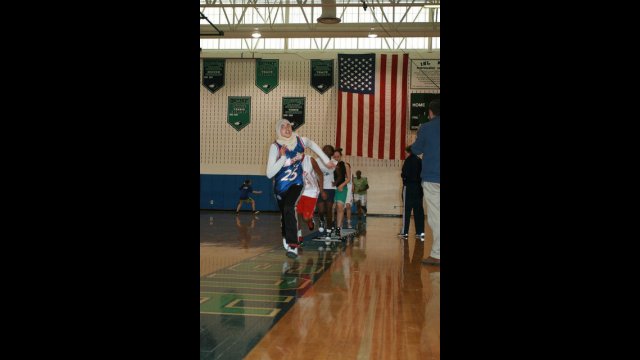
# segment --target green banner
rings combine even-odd
[[[411,93],[410,104],[411,102],[410,111],[410,130],[417,130],[420,124],[424,123],[429,121],[428,116],[428,106],[429,102],[435,99],[440,97],[440,94],[426,93]]]
[[[320,93],[324,93],[326,91],[334,85],[333,81],[334,77],[334,60],[323,60],[311,59],[311,86]]]
[[[305,121],[305,97],[284,97],[282,100],[282,118],[288,120],[292,123],[292,128],[295,132]]]
[[[228,97],[228,118],[227,122],[235,129],[239,131],[245,127],[249,124],[251,120],[250,116],[251,110],[251,97]]]
[[[218,90],[224,86],[225,82],[225,59],[203,59],[202,85],[214,94]]]
[[[279,70],[279,59],[256,59],[256,81],[255,85],[263,91],[264,93],[268,93],[276,87],[278,86]]]

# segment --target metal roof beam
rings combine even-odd
[[[218,25],[219,29],[224,32],[224,38],[250,38],[252,33],[255,28],[259,29],[263,38],[309,38],[332,37],[336,38],[345,37],[367,37],[371,28],[376,28],[376,32],[379,37],[440,37],[440,23],[411,23],[393,24],[394,29],[385,29],[384,26],[382,31],[378,30],[384,24],[376,23],[345,24],[333,25],[317,24],[313,29],[309,29],[309,24],[280,24],[275,28],[266,24],[262,27],[255,24],[239,25]],[[214,33],[209,25],[200,25],[200,38],[207,38],[218,37]]]

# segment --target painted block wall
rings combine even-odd
[[[200,171],[203,184],[201,198],[202,208],[209,208],[210,197],[215,194],[221,199],[223,207],[231,209],[235,206],[230,204],[237,200],[224,200],[227,196],[236,197],[213,188],[216,181],[227,181],[214,178],[209,178],[204,175],[236,175],[237,185],[224,185],[227,191],[235,191],[247,175],[254,176],[254,185],[259,177],[267,181],[265,174],[269,146],[275,140],[275,123],[281,116],[283,97],[306,97],[306,122],[297,131],[298,135],[308,137],[321,146],[325,144],[335,144],[337,120],[337,93],[336,86],[321,94],[310,86],[310,59],[337,59],[337,53],[326,52],[318,53],[249,53],[253,57],[267,59],[279,59],[279,85],[266,95],[255,84],[255,59],[247,58],[247,54],[219,52],[215,57],[226,58],[225,86],[213,94],[200,84]],[[403,162],[399,160],[381,160],[345,155],[343,159],[351,164],[353,172],[360,169],[367,178],[371,187],[368,194],[368,209],[371,214],[401,215],[402,205],[402,183],[400,174]],[[251,123],[239,132],[227,123],[228,96],[251,96]],[[410,59],[430,58],[439,59],[439,51],[431,53],[421,52],[409,53]],[[257,201],[257,208],[275,206],[275,199],[266,200],[264,193]],[[407,133],[398,136],[405,136],[407,144],[414,143],[416,132],[407,128]],[[430,91],[409,88],[409,93],[425,93]],[[337,85],[337,70],[333,82]]]

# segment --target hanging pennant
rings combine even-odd
[[[300,126],[304,124],[305,120],[305,97],[283,97],[282,102],[282,119],[285,119],[292,123],[292,130],[297,130]]]
[[[206,88],[211,92],[214,93],[225,85],[225,59],[203,59],[202,84]]]
[[[278,85],[279,71],[279,59],[256,59],[256,81],[255,85],[261,90],[265,93],[269,93],[272,90]]]
[[[311,64],[311,86],[320,93],[324,93],[326,91],[334,85],[333,79],[334,79],[334,60],[321,60],[313,59],[310,60]]]
[[[250,116],[251,110],[251,97],[228,97],[228,112],[227,121],[235,130],[239,131],[245,127],[249,124],[251,120]]]

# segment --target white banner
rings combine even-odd
[[[411,59],[411,73],[410,88],[415,89],[427,89],[440,90],[440,59]]]

